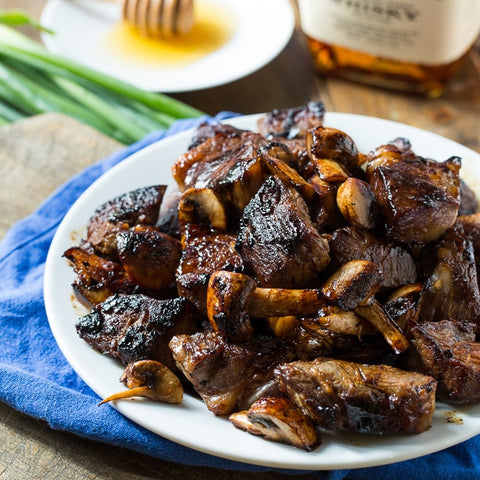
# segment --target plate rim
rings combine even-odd
[[[199,445],[194,442],[179,438],[153,430],[149,424],[132,418],[132,404],[126,401],[127,405],[120,403],[113,407],[134,422],[163,437],[198,451],[233,461],[268,467],[288,469],[327,470],[363,468],[389,464],[424,456],[447,448],[460,443],[473,437],[480,433],[480,423],[474,432],[467,429],[463,435],[457,435],[454,440],[445,441],[441,447],[421,450],[399,455],[387,454],[382,458],[378,458],[368,461],[362,461],[358,459],[347,460],[343,463],[323,461],[318,462],[310,461],[323,456],[314,452],[299,452],[298,461],[264,461],[258,458],[250,459],[235,453],[225,454]],[[85,372],[83,366],[78,364],[77,358],[73,358],[64,339],[58,337],[59,333],[58,326],[52,317],[54,311],[52,307],[53,295],[51,280],[55,270],[54,265],[60,259],[52,257],[60,252],[59,245],[67,239],[59,237],[71,220],[77,214],[76,209],[80,208],[82,200],[87,197],[104,182],[113,176],[120,174],[123,169],[127,170],[142,158],[147,157],[158,149],[163,149],[171,143],[175,144],[181,137],[185,143],[191,136],[195,129],[190,129],[154,143],[131,155],[104,174],[87,188],[73,204],[58,227],[48,252],[44,276],[44,295],[48,321],[57,344],[71,366],[82,379],[95,393],[99,394],[96,382],[91,379],[91,372]],[[401,130],[425,135],[433,141],[437,140],[446,141],[456,147],[458,151],[471,155],[473,159],[480,163],[480,154],[446,137],[412,126],[390,120],[361,115],[331,112],[326,114],[326,124],[333,126],[340,120],[347,121],[353,119],[357,121],[377,122]],[[254,122],[264,114],[255,114],[228,119],[223,122],[240,126]],[[256,438],[242,431],[241,435],[248,435],[246,442],[256,442]],[[437,412],[442,413],[442,404],[437,402]],[[458,406],[445,406],[450,410],[459,410]],[[279,444],[273,449],[285,452]],[[84,341],[77,337],[78,342],[87,345]],[[105,361],[115,362],[102,356]],[[261,440],[260,445],[264,445],[265,440]],[[290,450],[294,447],[286,446]],[[157,403],[154,408],[159,408]],[[230,424],[230,428],[236,431]]]
[[[295,27],[295,17],[292,5],[288,0],[279,0],[283,3],[277,5],[278,0],[267,0],[273,3],[275,1],[276,8],[281,7],[283,12],[282,20],[286,23],[280,34],[268,36],[274,43],[270,44],[268,49],[262,57],[257,56],[255,61],[244,62],[241,72],[234,69],[222,68],[222,74],[218,76],[218,70],[200,81],[189,70],[192,65],[214,55],[218,55],[219,50],[226,49],[226,55],[222,53],[216,67],[222,66],[228,56],[228,49],[235,38],[235,34],[228,42],[217,50],[190,65],[184,69],[157,69],[163,73],[163,78],[168,77],[170,72],[186,70],[181,79],[178,74],[169,81],[158,80],[154,82],[127,74],[118,76],[116,72],[122,63],[118,60],[115,69],[112,65],[106,72],[102,64],[88,62],[87,66],[99,70],[150,92],[179,93],[202,90],[227,84],[245,77],[254,73],[270,63],[284,50],[292,38]],[[59,7],[65,7],[65,0],[48,0],[41,13],[40,20],[41,24],[51,29],[55,30],[54,16]],[[72,58],[69,52],[59,47],[58,40],[54,36],[42,31],[41,38],[46,48],[53,53],[58,54]],[[247,25],[247,14],[239,19],[243,21],[243,26]],[[99,6],[105,9],[111,9],[115,6],[106,4]],[[136,67],[125,63],[126,68],[131,70]],[[221,3],[222,0],[212,0]],[[98,3],[93,0],[93,4]]]

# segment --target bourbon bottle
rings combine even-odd
[[[433,97],[441,95],[462,64],[480,34],[480,0],[298,0],[300,20],[315,67],[323,73],[390,88],[418,92]]]

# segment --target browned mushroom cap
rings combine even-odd
[[[204,223],[210,225],[215,228],[221,230],[226,230],[228,223],[228,216],[224,205],[221,198],[213,189],[207,188],[194,188],[192,187],[184,192],[179,203],[179,219],[181,223]]]
[[[183,399],[183,388],[178,378],[173,372],[160,362],[151,360],[141,360],[127,365],[120,379],[130,390],[119,392],[104,399],[100,404],[120,399],[135,397],[144,397],[152,400],[170,403],[181,403]]]
[[[336,160],[328,159],[315,159],[311,161],[315,165],[315,169],[319,177],[323,180],[330,183],[336,183],[343,182],[348,179],[350,175],[346,169],[338,162]]]
[[[269,440],[285,443],[309,451],[315,449],[320,443],[320,436],[312,421],[294,404],[288,398],[276,397],[261,398],[252,404],[248,410],[234,413],[229,416],[229,419],[235,427],[248,432],[252,434],[261,436]]]
[[[323,159],[335,160],[344,168],[347,173],[351,174],[357,170],[359,163],[359,157],[358,150],[352,138],[342,131],[328,127],[318,126],[307,131],[307,146],[310,159],[314,162]]]
[[[346,221],[353,226],[366,229],[371,229],[377,226],[379,217],[378,207],[372,190],[369,184],[355,177],[349,177],[338,187],[336,199],[338,207]]]

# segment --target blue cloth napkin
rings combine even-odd
[[[269,470],[266,468],[243,464],[207,455],[184,447],[162,438],[133,423],[112,408],[98,408],[99,398],[78,376],[69,365],[58,348],[48,325],[43,302],[43,273],[48,248],[58,226],[68,209],[90,184],[109,169],[133,153],[164,137],[197,125],[205,118],[177,122],[167,133],[157,132],[90,167],[63,185],[32,214],[12,227],[0,245],[0,400],[24,413],[48,423],[52,428],[66,431],[95,440],[128,448],[157,458],[189,465],[258,472]],[[387,466],[349,471],[315,472],[315,476],[322,480],[338,480],[346,478],[362,480],[401,480],[420,476],[428,480],[464,480],[480,479],[480,436],[447,450],[418,459]],[[224,111],[213,119],[221,120],[233,115]],[[282,471],[293,474],[298,472]]]

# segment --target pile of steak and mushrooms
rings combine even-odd
[[[173,162],[172,174],[178,188],[166,194],[166,185],[147,186],[126,193],[99,206],[88,222],[84,240],[64,252],[76,275],[73,286],[76,296],[90,311],[76,323],[78,335],[98,351],[123,363],[125,369],[120,380],[129,388],[104,400],[111,401],[130,396],[144,396],[165,402],[182,402],[184,392],[201,397],[212,414],[226,417],[239,429],[310,451],[321,443],[322,430],[371,434],[419,434],[430,428],[437,400],[453,404],[467,404],[480,401],[480,298],[477,268],[480,264],[480,221],[475,193],[460,179],[461,159],[455,156],[442,161],[418,156],[407,138],[396,138],[370,152],[359,152],[354,140],[345,132],[324,125],[324,104],[315,101],[300,107],[269,112],[258,121],[258,132],[242,130],[228,124],[204,123],[194,132],[188,150]]]

